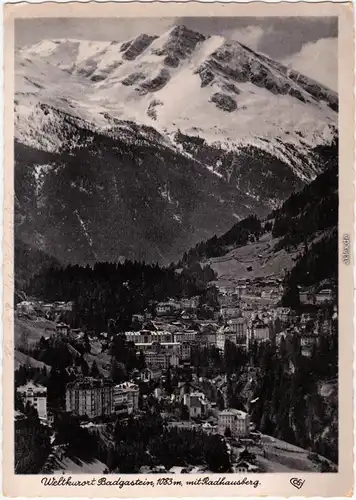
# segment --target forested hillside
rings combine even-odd
[[[71,314],[71,324],[86,327],[98,332],[106,329],[109,320],[114,320],[119,330],[127,328],[130,323],[133,314],[143,312],[145,308],[151,308],[153,301],[165,300],[170,297],[187,297],[204,294],[210,281],[214,280],[215,275],[209,266],[202,266],[198,263],[193,264],[185,269],[182,273],[177,273],[173,267],[166,268],[137,262],[127,261],[121,264],[99,263],[92,267],[70,266],[63,268],[52,267],[44,270],[38,274],[30,281],[27,290],[37,297],[47,300],[71,300],[75,302],[74,309]]]

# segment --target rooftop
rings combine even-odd
[[[41,385],[35,384],[34,382],[30,381],[24,385],[18,387],[17,390],[17,391],[22,392],[29,390],[38,391],[36,392],[41,391],[46,392],[47,390],[47,388]]]
[[[80,378],[74,381],[67,384],[67,389],[80,389],[82,390],[87,389],[98,388],[108,386],[113,386],[113,382],[109,380],[97,379],[90,377],[86,377],[84,378]]]
[[[225,409],[219,413],[219,416],[235,416],[238,418],[245,418],[249,415],[247,413],[240,410],[234,409]]]
[[[139,389],[138,385],[135,384],[130,382],[125,382],[114,386],[114,391],[123,391],[136,390],[138,391]]]

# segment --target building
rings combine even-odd
[[[318,346],[319,341],[319,337],[317,335],[310,333],[312,334],[304,334],[300,337],[300,341],[301,351],[302,356],[311,357],[313,350],[314,346]]]
[[[236,339],[236,335],[233,331],[226,327],[221,327],[218,331],[216,335],[216,347],[221,350],[223,351],[225,347],[225,343],[227,339],[231,342],[235,343]]]
[[[224,435],[227,429],[229,429],[232,437],[248,436],[249,432],[249,415],[245,412],[239,410],[233,409],[227,409],[220,412],[218,416],[218,434]]]
[[[178,302],[171,299],[171,301],[158,303],[156,307],[156,312],[157,316],[162,316],[171,315],[177,312],[181,309],[181,306]]]
[[[131,331],[125,332],[125,336],[127,341],[132,342],[136,344],[147,344],[155,342],[172,342],[173,338],[172,332],[163,331],[139,330],[141,331]]]
[[[188,407],[189,413],[190,418],[197,418],[202,416],[207,413],[208,406],[208,402],[203,392],[192,392],[190,393],[184,394],[183,399],[184,404]]]
[[[167,369],[170,367],[175,367],[179,365],[179,359],[178,355],[167,350],[163,349],[155,350],[150,350],[145,353],[145,359],[147,367],[152,368]]]
[[[309,289],[305,289],[299,288],[299,297],[301,304],[314,304],[314,295]]]
[[[324,321],[320,322],[319,327],[321,334],[326,335],[331,335],[333,330],[333,320],[331,319],[325,319]]]
[[[313,321],[316,319],[316,314],[312,312],[305,312],[301,314],[300,319],[300,323],[303,325],[307,324],[308,322]]]
[[[237,473],[254,473],[259,472],[259,468],[255,465],[250,463],[245,460],[239,460],[234,466],[234,471]]]
[[[132,323],[137,323],[141,325],[145,320],[144,315],[138,314],[133,314],[132,317]]]
[[[81,378],[68,384],[66,388],[66,411],[79,416],[85,416],[92,418],[113,414],[114,410],[113,389],[112,382],[105,380],[87,377],[85,378]]]
[[[173,334],[174,342],[192,342],[196,341],[197,336],[198,332],[194,330],[182,330],[184,331],[176,332]]]
[[[254,308],[250,307],[252,306],[247,305],[242,309],[241,313],[244,318],[248,320],[252,318],[254,313]]]
[[[316,304],[322,305],[323,304],[328,304],[332,302],[333,300],[333,294],[331,289],[323,289],[316,293],[315,298]]]
[[[147,383],[153,381],[157,381],[161,379],[162,377],[162,370],[160,369],[151,369],[147,368],[143,370],[142,369],[140,376],[141,381]]]
[[[219,329],[216,335],[216,347],[221,350],[225,350],[225,342],[228,341],[236,345],[246,345],[246,341],[244,344],[240,335],[239,333],[239,335],[228,326]],[[246,340],[247,342],[247,338],[246,336]]]
[[[47,420],[47,388],[43,386],[34,384],[33,382],[29,382],[24,385],[17,388],[16,391],[17,394],[23,402],[24,406],[28,403],[36,409],[40,419]]]
[[[180,318],[185,321],[189,321],[193,320],[197,318],[196,312],[194,310],[190,309],[184,309],[180,314]]]
[[[217,336],[216,332],[203,332],[197,336],[197,341],[199,346],[205,346],[216,345],[217,341]]]
[[[231,330],[236,333],[238,337],[240,337],[245,338],[247,334],[247,323],[246,318],[245,318],[241,316],[239,317],[238,317],[227,320],[227,324],[230,330]]]
[[[277,310],[278,317],[279,317],[282,323],[286,324],[290,324],[295,320],[296,316],[295,312],[290,308],[286,307],[278,307]]]
[[[249,343],[254,342],[259,342],[257,343],[264,342],[270,340],[270,330],[268,324],[267,324],[262,321],[257,319],[252,321],[249,328]]]
[[[300,344],[302,347],[305,346],[309,346],[318,345],[319,341],[319,336],[315,334],[311,333],[309,334],[304,334],[300,336]]]
[[[181,343],[177,342],[162,342],[154,341],[156,342],[146,343],[136,343],[135,346],[140,350],[144,352],[153,351],[160,352],[165,351],[169,353],[175,354],[180,357],[181,353]]]
[[[35,310],[33,302],[27,301],[23,301],[16,304],[16,310],[19,315],[23,315],[32,314],[36,311]]]
[[[162,399],[163,395],[163,391],[162,391],[161,387],[156,387],[154,390],[154,397],[159,400]]]
[[[227,295],[219,294],[218,301],[219,299],[219,304],[222,306],[228,306],[235,305],[238,303],[240,296],[240,295],[236,293],[232,295]]]
[[[55,312],[55,304],[53,303],[46,303],[42,305],[42,309],[44,314],[47,315]]]
[[[139,394],[139,386],[130,382],[124,382],[114,387],[113,392],[114,412],[118,413],[124,409],[129,414],[133,413],[138,410]]]
[[[198,307],[199,303],[199,296],[193,296],[195,297],[187,298],[183,298],[180,300],[181,308],[184,309],[195,309]]]
[[[225,319],[230,318],[234,318],[239,316],[240,314],[240,306],[238,305],[223,305],[225,306],[221,306],[220,311],[221,316]]]
[[[189,342],[183,342],[180,344],[179,355],[180,359],[184,361],[187,360],[189,360],[191,356],[191,346]]]
[[[73,307],[73,302],[70,302],[72,301],[66,303],[65,301],[56,301],[54,305],[54,312],[58,313],[63,312],[68,312],[72,311]]]
[[[56,325],[56,332],[61,335],[66,336],[69,334],[70,330],[70,326],[62,322],[57,324]]]
[[[247,350],[248,346],[248,333],[247,322],[245,318],[241,316],[241,317],[236,318],[228,320],[227,323],[229,330],[235,334],[235,338],[234,343],[238,346],[242,347]]]

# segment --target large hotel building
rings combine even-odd
[[[66,392],[66,411],[71,412],[79,416],[86,416],[90,418],[112,414],[114,411],[113,388],[112,382],[87,377],[72,382],[67,385]]]

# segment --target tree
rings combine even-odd
[[[142,370],[144,369],[146,365],[145,358],[143,351],[140,351],[138,357],[137,364],[137,368],[138,370]]]
[[[188,406],[182,403],[181,402],[180,411],[180,416],[181,420],[189,420],[190,416],[189,415],[189,410]]]
[[[127,375],[125,367],[122,363],[118,363],[115,358],[116,357],[112,357],[111,361],[110,376],[114,383],[120,383],[126,380]]]
[[[83,338],[84,348],[84,352],[90,353],[91,351],[91,347],[89,337],[87,332],[86,331]]]
[[[299,291],[297,285],[293,283],[289,283],[286,288],[286,290],[282,298],[282,305],[285,307],[290,307],[294,309],[298,308],[300,306],[300,302]]]
[[[209,469],[213,472],[219,473],[222,472],[228,472],[231,466],[228,451],[224,440],[220,436],[216,435],[211,435],[213,436],[209,436],[208,448],[206,452],[206,458]]]
[[[232,436],[230,427],[226,427],[225,429],[224,436],[228,438],[232,438],[230,437]]]
[[[171,394],[173,389],[172,384],[171,375],[171,371],[169,367],[166,374],[166,378],[164,386],[167,393],[170,394]]]
[[[84,377],[87,377],[89,373],[89,367],[87,362],[83,356],[81,356],[80,361],[81,370]]]
[[[15,422],[15,431],[14,435],[15,443],[15,474],[36,474],[40,472],[51,450],[49,434],[49,430],[41,424],[38,418],[37,411],[33,408],[26,408],[27,418]]]
[[[90,377],[96,378],[100,378],[100,374],[101,375],[97,365],[96,361],[94,360],[91,367],[90,373]]]

